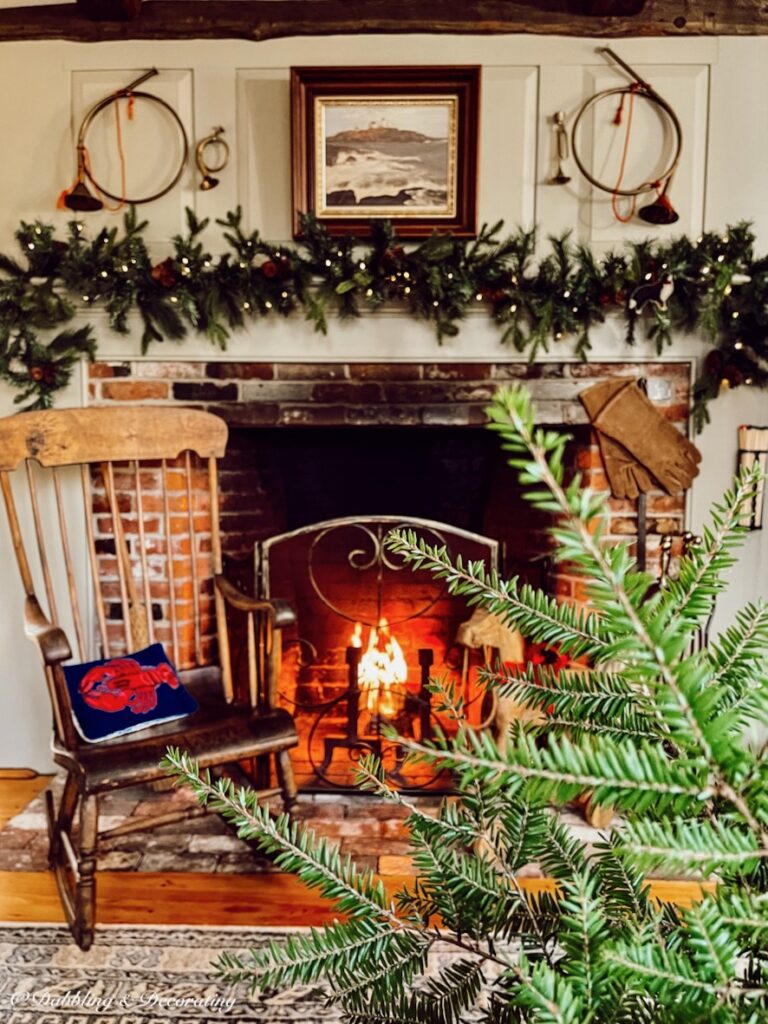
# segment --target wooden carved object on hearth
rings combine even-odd
[[[296,797],[289,751],[298,740],[291,714],[275,705],[274,661],[279,631],[293,616],[283,604],[247,597],[223,577],[219,521],[218,464],[227,443],[227,424],[212,414],[194,409],[131,406],[28,412],[0,419],[0,485],[22,585],[17,594],[24,607],[24,633],[38,645],[53,715],[53,758],[67,776],[58,808],[48,792],[49,862],[55,873],[66,918],[78,944],[86,950],[93,941],[98,844],[126,833],[178,822],[207,812],[195,806],[171,813],[133,819],[112,829],[99,830],[99,797],[106,792],[164,778],[160,762],[168,746],[180,747],[212,771],[240,771],[240,765],[273,762],[277,785],[265,787],[264,795],[281,795],[288,810]],[[181,679],[199,706],[191,715],[95,743],[86,742],[77,732],[63,667],[66,663],[127,656],[147,642],[164,642]],[[237,616],[243,617],[249,645],[246,693],[236,691],[230,657],[229,624]],[[92,602],[95,608],[93,625],[83,613]]]
[[[522,33],[614,38],[636,36],[723,35],[768,35],[768,10],[762,0],[560,0],[513,2],[506,0],[446,0],[437,7],[432,0],[364,0],[354,5],[345,0],[146,0],[137,16],[130,15],[128,24],[86,16],[83,7],[130,11],[140,0],[79,0],[78,4],[62,3],[34,7],[21,6],[0,10],[0,40],[45,39],[68,39],[82,41],[195,38],[240,38],[254,41],[282,37],[342,34],[399,33],[503,34]]]

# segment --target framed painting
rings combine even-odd
[[[293,236],[301,237],[299,214],[311,211],[333,235],[368,235],[372,218],[391,219],[399,237],[422,238],[441,228],[463,238],[476,235],[477,158],[480,69],[474,66],[430,67],[304,67],[291,69],[293,196]]]

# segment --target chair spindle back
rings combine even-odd
[[[74,409],[23,413],[0,419],[0,481],[13,547],[26,596],[25,629],[31,635],[56,626],[75,641],[73,655],[81,661],[127,653],[156,641],[164,642],[174,664],[181,670],[221,664],[225,698],[232,699],[232,680],[228,660],[225,609],[212,580],[223,568],[219,530],[217,459],[223,455],[227,438],[227,425],[214,415],[198,410],[158,407]],[[74,740],[62,710],[67,699],[60,668],[47,669],[57,729],[63,741]]]

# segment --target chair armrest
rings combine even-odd
[[[282,628],[293,624],[296,620],[295,614],[288,602],[281,600],[256,599],[244,593],[221,574],[214,576],[215,586],[227,604],[241,611],[265,613],[272,618],[275,628]]]
[[[73,656],[67,637],[61,628],[52,624],[45,615],[36,597],[28,594],[25,603],[25,632],[37,645],[46,666],[50,667],[68,660]]]

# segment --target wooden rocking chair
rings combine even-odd
[[[168,745],[183,747],[207,767],[257,763],[269,782],[269,756],[274,755],[278,786],[264,789],[264,796],[281,793],[287,810],[297,797],[288,750],[298,741],[291,715],[275,706],[279,628],[293,621],[291,610],[279,602],[251,599],[223,578],[216,461],[223,455],[227,439],[226,423],[210,413],[182,408],[130,407],[31,412],[0,419],[0,482],[25,596],[25,632],[39,646],[53,711],[53,758],[67,773],[58,809],[48,792],[49,857],[69,925],[80,948],[88,949],[93,940],[95,913],[95,873],[99,840],[207,813],[198,807],[126,822],[100,833],[98,829],[100,793],[163,778],[159,763]],[[160,640],[199,707],[191,716],[97,743],[84,742],[76,731],[62,665],[74,658],[68,635],[74,637],[78,663],[128,653]],[[248,664],[247,683],[233,680],[227,620],[239,614],[244,619]],[[42,580],[47,609],[36,593],[36,580]],[[94,630],[82,611],[94,607]]]

